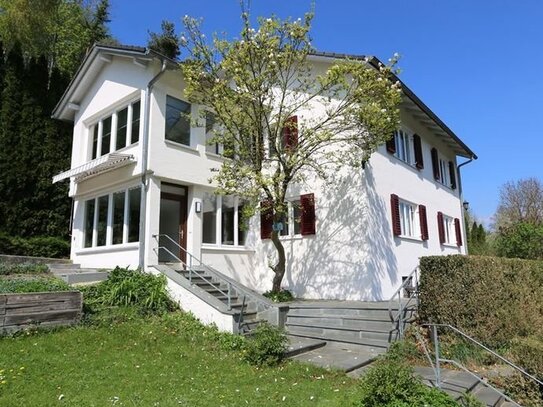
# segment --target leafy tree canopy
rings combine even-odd
[[[163,19],[161,26],[162,32],[160,33],[149,32],[148,47],[174,60],[178,58],[180,54],[180,40],[175,31],[175,27],[174,23]]]

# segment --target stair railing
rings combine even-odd
[[[201,260],[194,256],[168,235],[164,234],[155,234],[151,236],[157,241],[158,247],[157,246],[158,253],[162,250],[169,254],[174,259],[178,262],[183,265],[188,272],[188,280],[192,283],[193,276],[196,276],[217,290],[227,298],[228,311],[232,309],[232,285],[230,282],[226,281],[227,290],[225,291],[220,288],[220,284],[216,284],[211,280],[195,269],[195,264],[201,269],[210,273],[208,274],[215,274],[211,268],[204,264]],[[186,254],[186,261],[181,260],[178,256],[173,253],[166,247],[160,245],[160,237],[164,237]]]
[[[244,317],[244,313],[246,300],[246,296],[244,295],[243,297],[241,310],[240,313],[238,321],[238,333],[241,333],[241,327],[243,323]]]
[[[441,378],[441,364],[448,364],[452,365],[476,378],[478,382],[494,390],[502,397],[516,406],[522,407],[507,395],[476,374],[472,372],[458,361],[451,359],[441,357],[439,337],[439,328],[450,330],[459,335],[473,344],[489,353],[498,359],[524,376],[536,382],[539,386],[543,387],[543,382],[510,361],[489,348],[480,342],[454,326],[447,324],[424,324],[421,326],[430,328],[432,334],[432,338],[434,349],[434,363],[430,362],[435,374],[436,382],[436,387],[441,389],[442,385]],[[418,336],[419,342],[422,346],[426,355],[429,357],[430,352],[428,350],[425,341]]]
[[[417,266],[404,280],[400,286],[389,300],[389,314],[393,327],[398,329],[398,339],[403,339],[405,324],[409,321],[405,314],[406,314],[408,309],[413,306],[418,310],[419,300],[418,292],[420,272]],[[397,304],[398,308],[398,314],[394,316],[393,307]],[[402,294],[407,293],[407,298]]]

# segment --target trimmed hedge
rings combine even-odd
[[[12,237],[0,232],[0,254],[38,257],[61,258],[65,258],[69,257],[70,249],[70,243],[64,239],[57,237],[34,237],[30,238]]]
[[[487,344],[494,347],[507,346],[514,337],[537,336],[543,334],[543,261],[537,261],[491,257],[453,255],[443,256],[422,257],[420,261],[421,278],[420,285],[420,316],[423,322],[444,323],[454,325]]]

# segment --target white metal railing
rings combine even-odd
[[[232,284],[227,281],[225,283],[227,287],[226,291],[220,288],[220,283],[217,284],[195,269],[195,264],[201,270],[207,271],[211,274],[215,274],[211,268],[204,264],[201,260],[194,256],[168,235],[164,234],[156,234],[152,236],[157,242],[158,245],[157,249],[158,251],[157,255],[163,250],[179,263],[181,263],[188,272],[188,280],[192,283],[193,275],[201,279],[225,296],[226,296],[228,309],[231,310],[232,306]],[[186,257],[185,261],[181,260],[178,256],[173,253],[166,247],[160,245],[160,237],[164,237],[185,253]]]
[[[432,332],[432,338],[434,349],[434,357],[433,364],[424,340],[418,336],[417,337],[427,357],[434,372],[436,380],[436,388],[442,388],[441,373],[441,364],[448,364],[453,365],[474,377],[482,384],[492,389],[502,397],[516,406],[522,407],[507,395],[467,368],[459,362],[455,360],[447,358],[442,358],[440,353],[439,332],[439,328],[451,330],[451,331],[486,351],[524,376],[536,382],[539,386],[543,387],[543,382],[520,367],[516,365],[467,334],[454,326],[446,324],[424,324],[421,326],[430,328]]]
[[[400,286],[389,300],[389,315],[393,325],[393,328],[397,327],[399,339],[402,339],[404,335],[404,329],[408,319],[405,314],[413,306],[418,310],[419,300],[418,290],[419,284],[420,272],[417,266],[405,279]],[[398,308],[398,314],[394,316],[393,307],[397,304]],[[407,293],[407,297],[402,294]]]

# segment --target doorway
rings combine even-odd
[[[171,184],[161,183],[160,213],[159,230],[160,236],[160,246],[164,247],[168,250],[160,250],[159,255],[159,262],[178,262],[180,259],[185,265],[186,261],[187,233],[187,217],[188,187]],[[170,238],[168,238],[161,235],[166,235]]]

